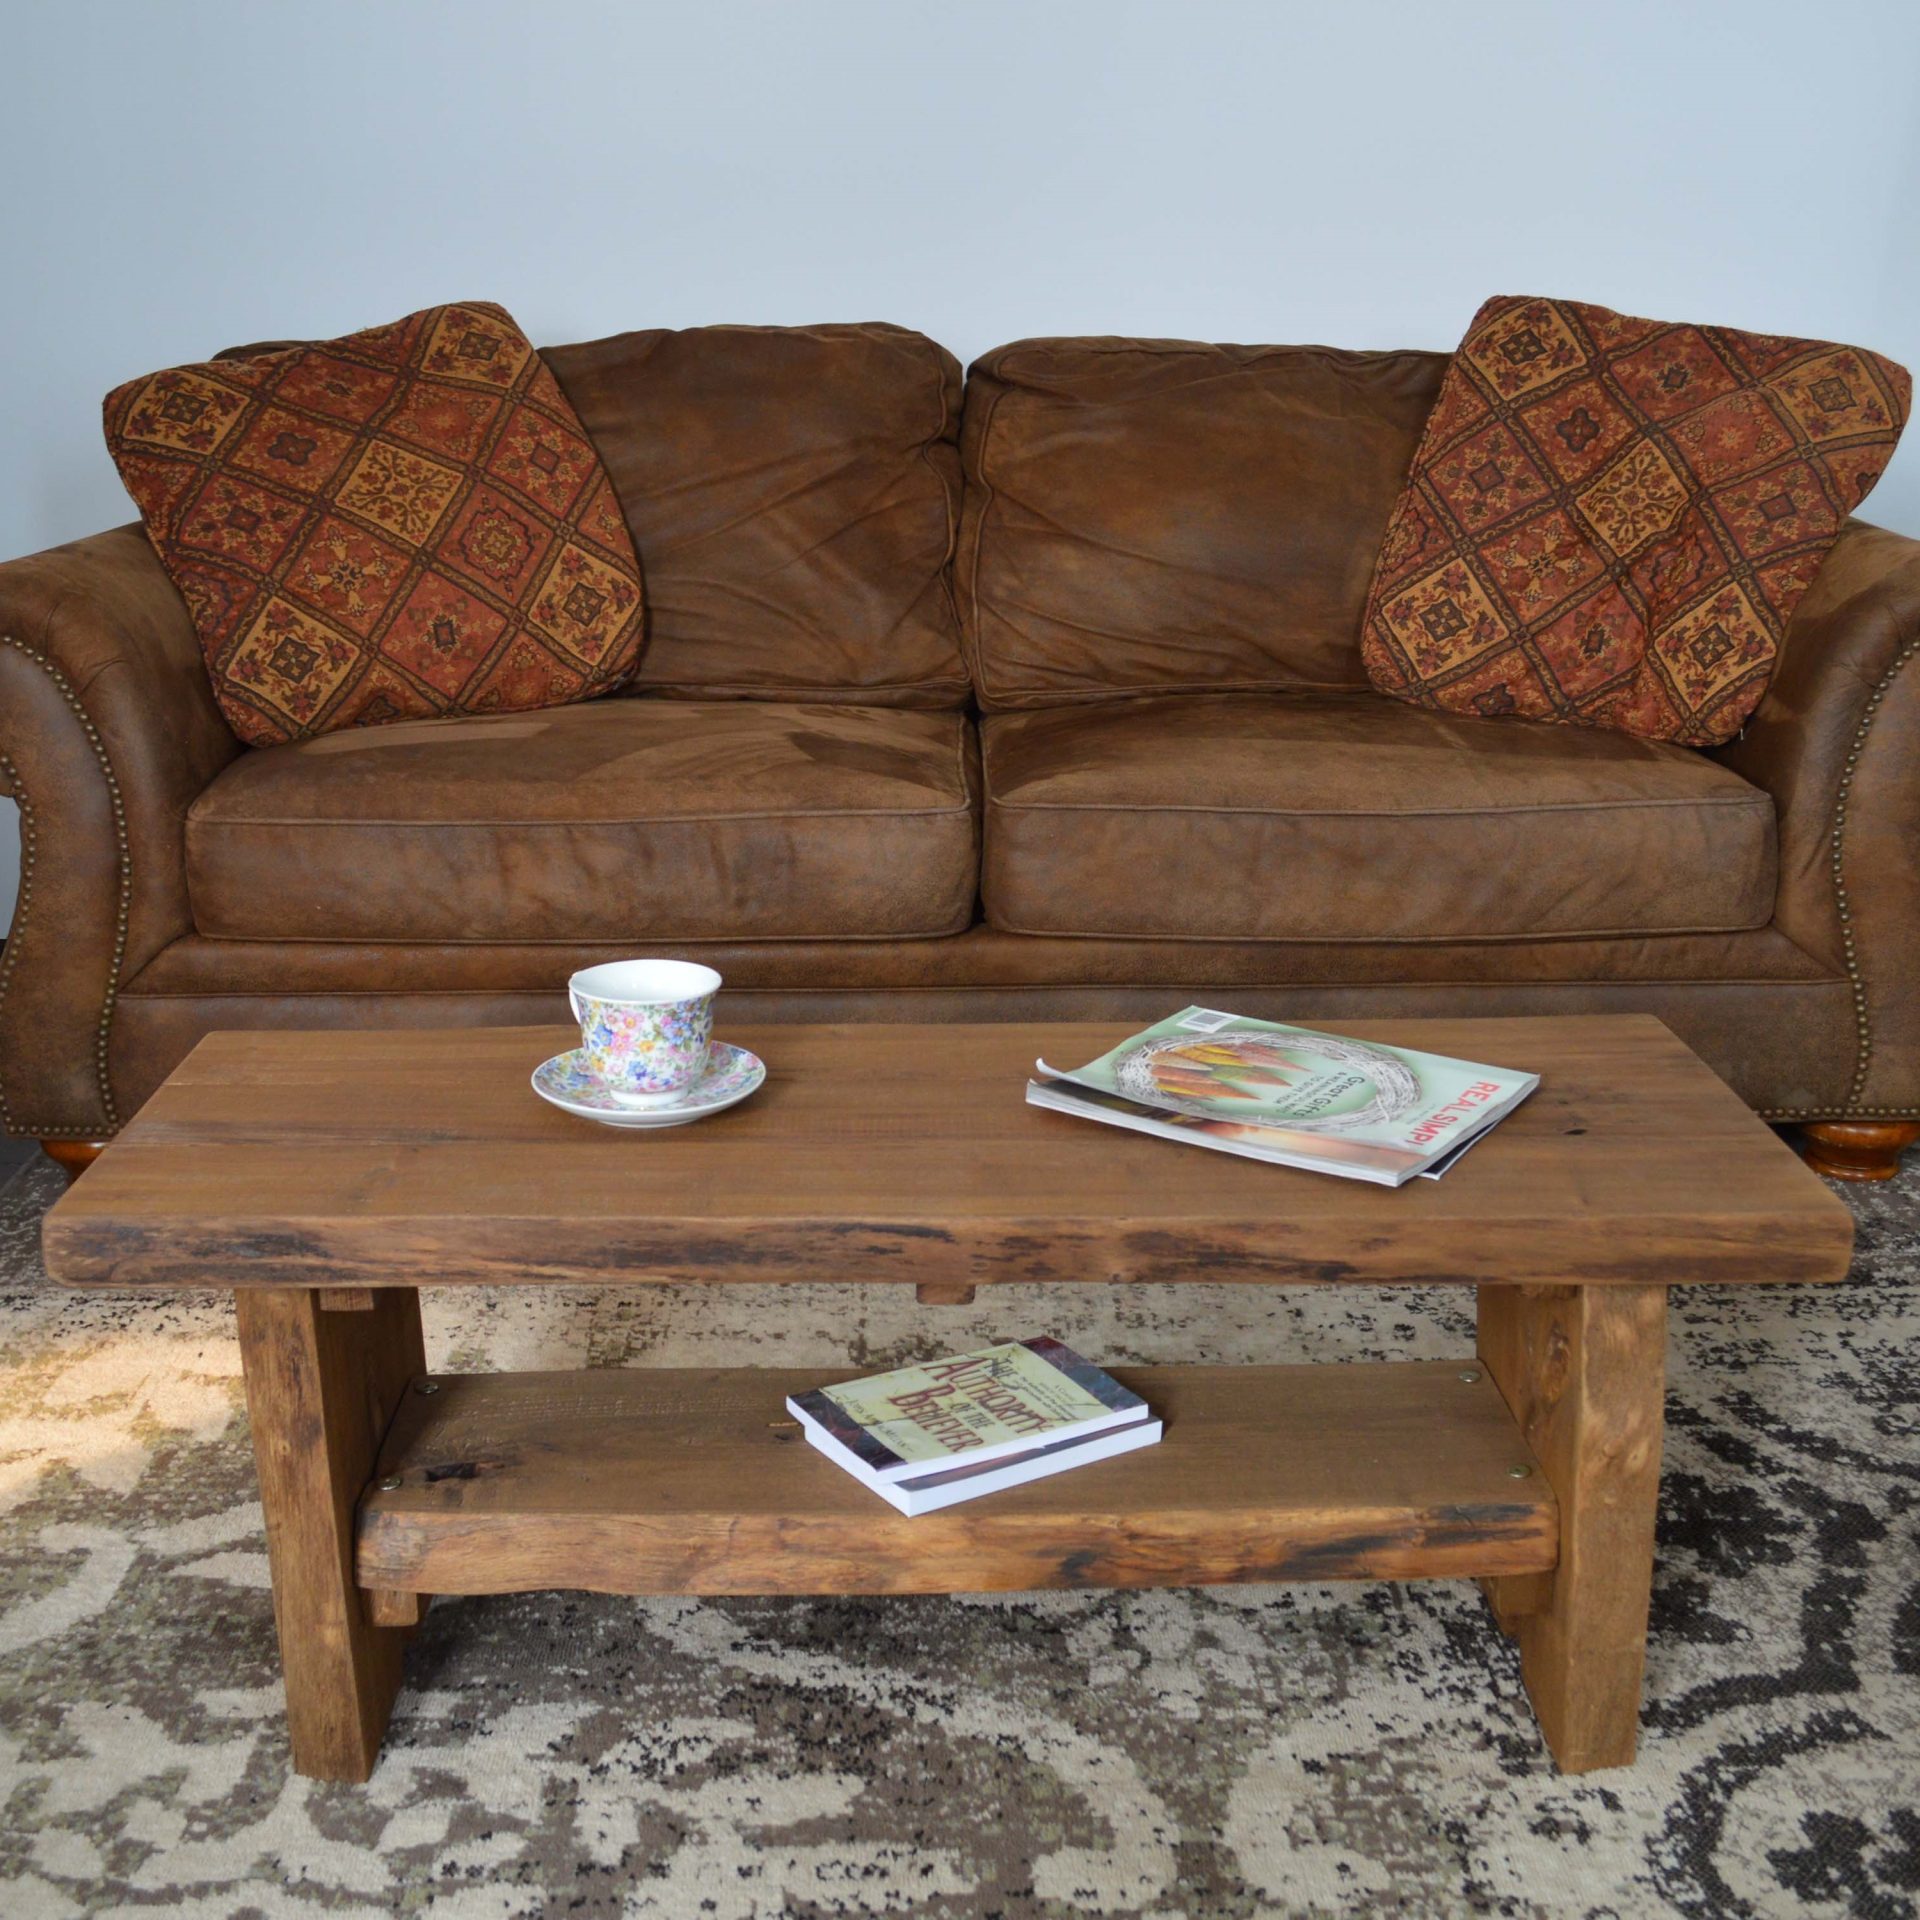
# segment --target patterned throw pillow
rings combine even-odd
[[[1507,295],[1482,306],[1447,372],[1383,542],[1362,626],[1365,666],[1378,689],[1420,705],[1475,715],[1523,714],[1707,747],[1733,738],[1765,692],[1787,622],[1844,522],[1886,466],[1907,416],[1912,388],[1905,370],[1876,354],[1835,344],[1628,318],[1596,306]]]
[[[159,372],[117,388],[103,405],[108,445],[159,556],[193,612],[217,700],[237,735],[252,745],[274,744],[333,730],[429,715],[523,710],[591,698],[621,685],[637,668],[643,644],[642,578],[629,532],[596,452],[551,374],[509,315],[495,304],[442,305],[342,339]]]

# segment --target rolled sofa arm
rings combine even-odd
[[[1842,1102],[1820,1111],[1781,1117],[1872,1121],[1920,1118],[1920,759],[1920,541],[1850,521],[1795,613],[1775,681],[1742,736],[1715,757],[1774,796],[1778,822],[1781,879],[1774,923],[1805,951],[1846,974],[1853,991],[1856,1049]]]
[[[21,881],[9,938],[0,961],[0,1131],[49,1139],[106,1137],[125,1119],[110,1085],[108,1046],[118,988],[162,947],[190,929],[184,862],[184,815],[189,804],[241,748],[213,701],[190,612],[137,525],[0,565],[0,779],[20,807]]]

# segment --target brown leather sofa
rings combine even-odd
[[[651,639],[634,694],[543,714],[399,725],[245,751],[211,702],[189,615],[136,526],[0,566],[0,777],[23,808],[23,889],[0,971],[0,1121],[8,1132],[79,1144],[109,1136],[208,1029],[562,1021],[569,970],[636,949],[697,954],[726,974],[725,1018],[1152,1017],[1191,998],[1284,1018],[1634,1009],[1658,1014],[1769,1118],[1819,1122],[1827,1160],[1882,1171],[1920,1124],[1920,766],[1920,542],[1851,524],[1795,619],[1777,684],[1740,741],[1713,755],[1570,728],[1429,716],[1368,690],[1356,638],[1375,547],[1444,365],[1443,356],[1107,339],[1022,341],[961,368],[928,338],[886,326],[645,332],[549,351],[550,363],[606,458],[646,569]]]

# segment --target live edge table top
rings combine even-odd
[[[1134,1029],[1109,1023],[731,1026],[722,999],[719,1032],[767,1061],[766,1085],[742,1106],[682,1128],[621,1132],[559,1113],[530,1090],[531,1069],[570,1043],[570,1028],[218,1033],[207,1037],[45,1219],[46,1265],[60,1282],[118,1287],[374,1287],[466,1282],[629,1284],[658,1280],[866,1280],[951,1285],[1028,1281],[1432,1282],[1575,1285],[1833,1281],[1846,1272],[1852,1237],[1848,1210],[1728,1088],[1656,1019],[1640,1015],[1346,1022],[1341,1031],[1541,1074],[1539,1090],[1444,1178],[1389,1189],[1177,1145],[1026,1106],[1022,1092],[1036,1055],[1066,1067],[1094,1058]]]

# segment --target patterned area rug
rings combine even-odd
[[[416,1640],[386,1753],[366,1789],[291,1778],[279,1711],[269,1597],[228,1302],[212,1295],[124,1301],[56,1294],[39,1273],[36,1228],[56,1177],[34,1166],[0,1195],[0,1903],[9,1920],[100,1913],[193,1917],[419,1912],[448,1916],[950,1916],[1364,1914],[1910,1916],[1920,1912],[1920,1179],[1855,1192],[1861,1257],[1845,1288],[1681,1294],[1673,1318],[1668,1461],[1641,1762],[1631,1771],[1558,1779],[1535,1736],[1512,1652],[1466,1584],[883,1600],[637,1601],[562,1594],[440,1602]],[[1442,1357],[1470,1350],[1469,1301],[1438,1294],[1194,1289],[1001,1289],[991,1309],[918,1309],[904,1289],[731,1288],[428,1296],[428,1358],[441,1367],[890,1362],[1013,1331],[1049,1329],[1109,1361]]]

